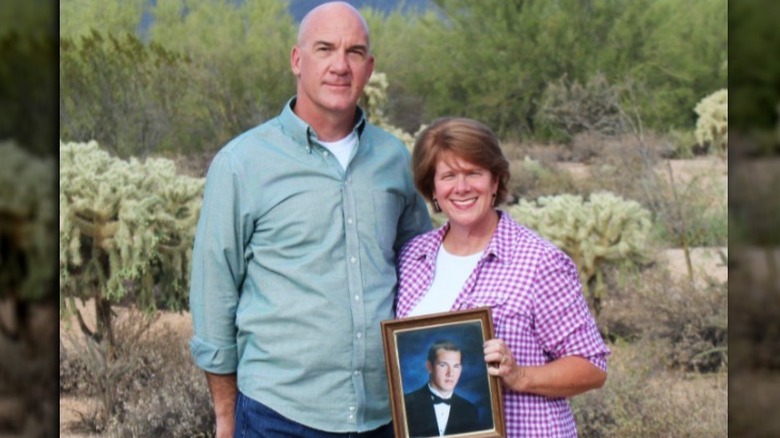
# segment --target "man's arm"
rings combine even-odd
[[[236,374],[227,374],[223,375],[206,372],[207,381],[213,404],[216,417],[216,438],[227,438],[233,436],[235,427],[235,405],[237,393],[237,385]]]

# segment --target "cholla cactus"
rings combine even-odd
[[[577,266],[589,304],[597,315],[600,310],[601,302],[605,296],[604,269],[608,264],[622,262],[644,263],[649,261],[646,244],[651,225],[650,212],[634,201],[625,200],[608,192],[593,193],[586,202],[582,197],[568,194],[540,198],[534,202],[521,200],[520,204],[510,207],[508,211],[515,220],[540,234],[569,255]]]
[[[56,225],[54,206],[52,201],[55,184],[54,177],[56,170],[53,160],[37,158],[9,141],[0,143],[0,154],[3,158],[0,163],[0,298],[11,294],[19,298],[34,300],[54,292],[49,288],[54,275],[53,263],[54,243],[49,234]]]
[[[701,100],[696,106],[694,110],[698,116],[695,133],[697,141],[701,146],[708,144],[721,153],[727,153],[728,133],[728,89],[721,89]]]
[[[363,97],[364,105],[367,112],[367,117],[370,122],[384,129],[399,138],[406,146],[410,153],[413,147],[415,136],[414,136],[391,124],[385,114],[385,108],[388,100],[387,91],[389,84],[387,80],[386,74],[379,72],[374,72],[368,82],[364,90]],[[419,129],[424,129],[424,126]]]
[[[155,308],[155,300],[162,298],[173,308],[185,306],[188,286],[188,268],[197,217],[205,180],[178,175],[173,162],[166,159],[152,159],[141,162],[134,158],[127,161],[114,158],[99,148],[96,142],[64,144],[60,142],[60,270],[61,296],[93,298],[104,307],[121,299],[131,290],[138,290],[138,306],[147,310]],[[110,321],[104,321],[104,330],[110,330]]]

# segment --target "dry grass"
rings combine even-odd
[[[586,437],[724,437],[728,435],[727,412],[727,374],[723,372],[711,374],[703,374],[669,370],[659,358],[659,345],[646,341],[634,343],[620,343],[611,345],[612,354],[609,359],[608,380],[603,388],[572,398],[572,404],[577,420],[580,435]]]

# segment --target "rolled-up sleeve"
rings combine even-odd
[[[605,372],[607,368],[606,358],[609,351],[600,334],[583,295],[576,267],[568,257],[556,251],[552,256],[542,260],[538,270],[536,308],[537,329],[546,353],[555,359],[574,355],[583,357]]]
[[[190,299],[190,309],[193,319],[194,335],[189,344],[195,364],[203,370],[217,374],[227,374],[236,372],[238,361],[235,318],[241,288],[246,271],[246,262],[244,250],[252,231],[252,222],[247,212],[247,201],[242,184],[244,176],[241,167],[232,157],[229,149],[225,148],[215,156],[207,175],[203,201],[196,233],[192,259]]]

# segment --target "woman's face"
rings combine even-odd
[[[489,223],[489,218],[494,215],[493,202],[493,194],[497,192],[498,182],[490,171],[464,160],[451,152],[444,152],[440,156],[435,168],[434,181],[434,196],[443,212],[448,217],[451,226],[469,229]]]

